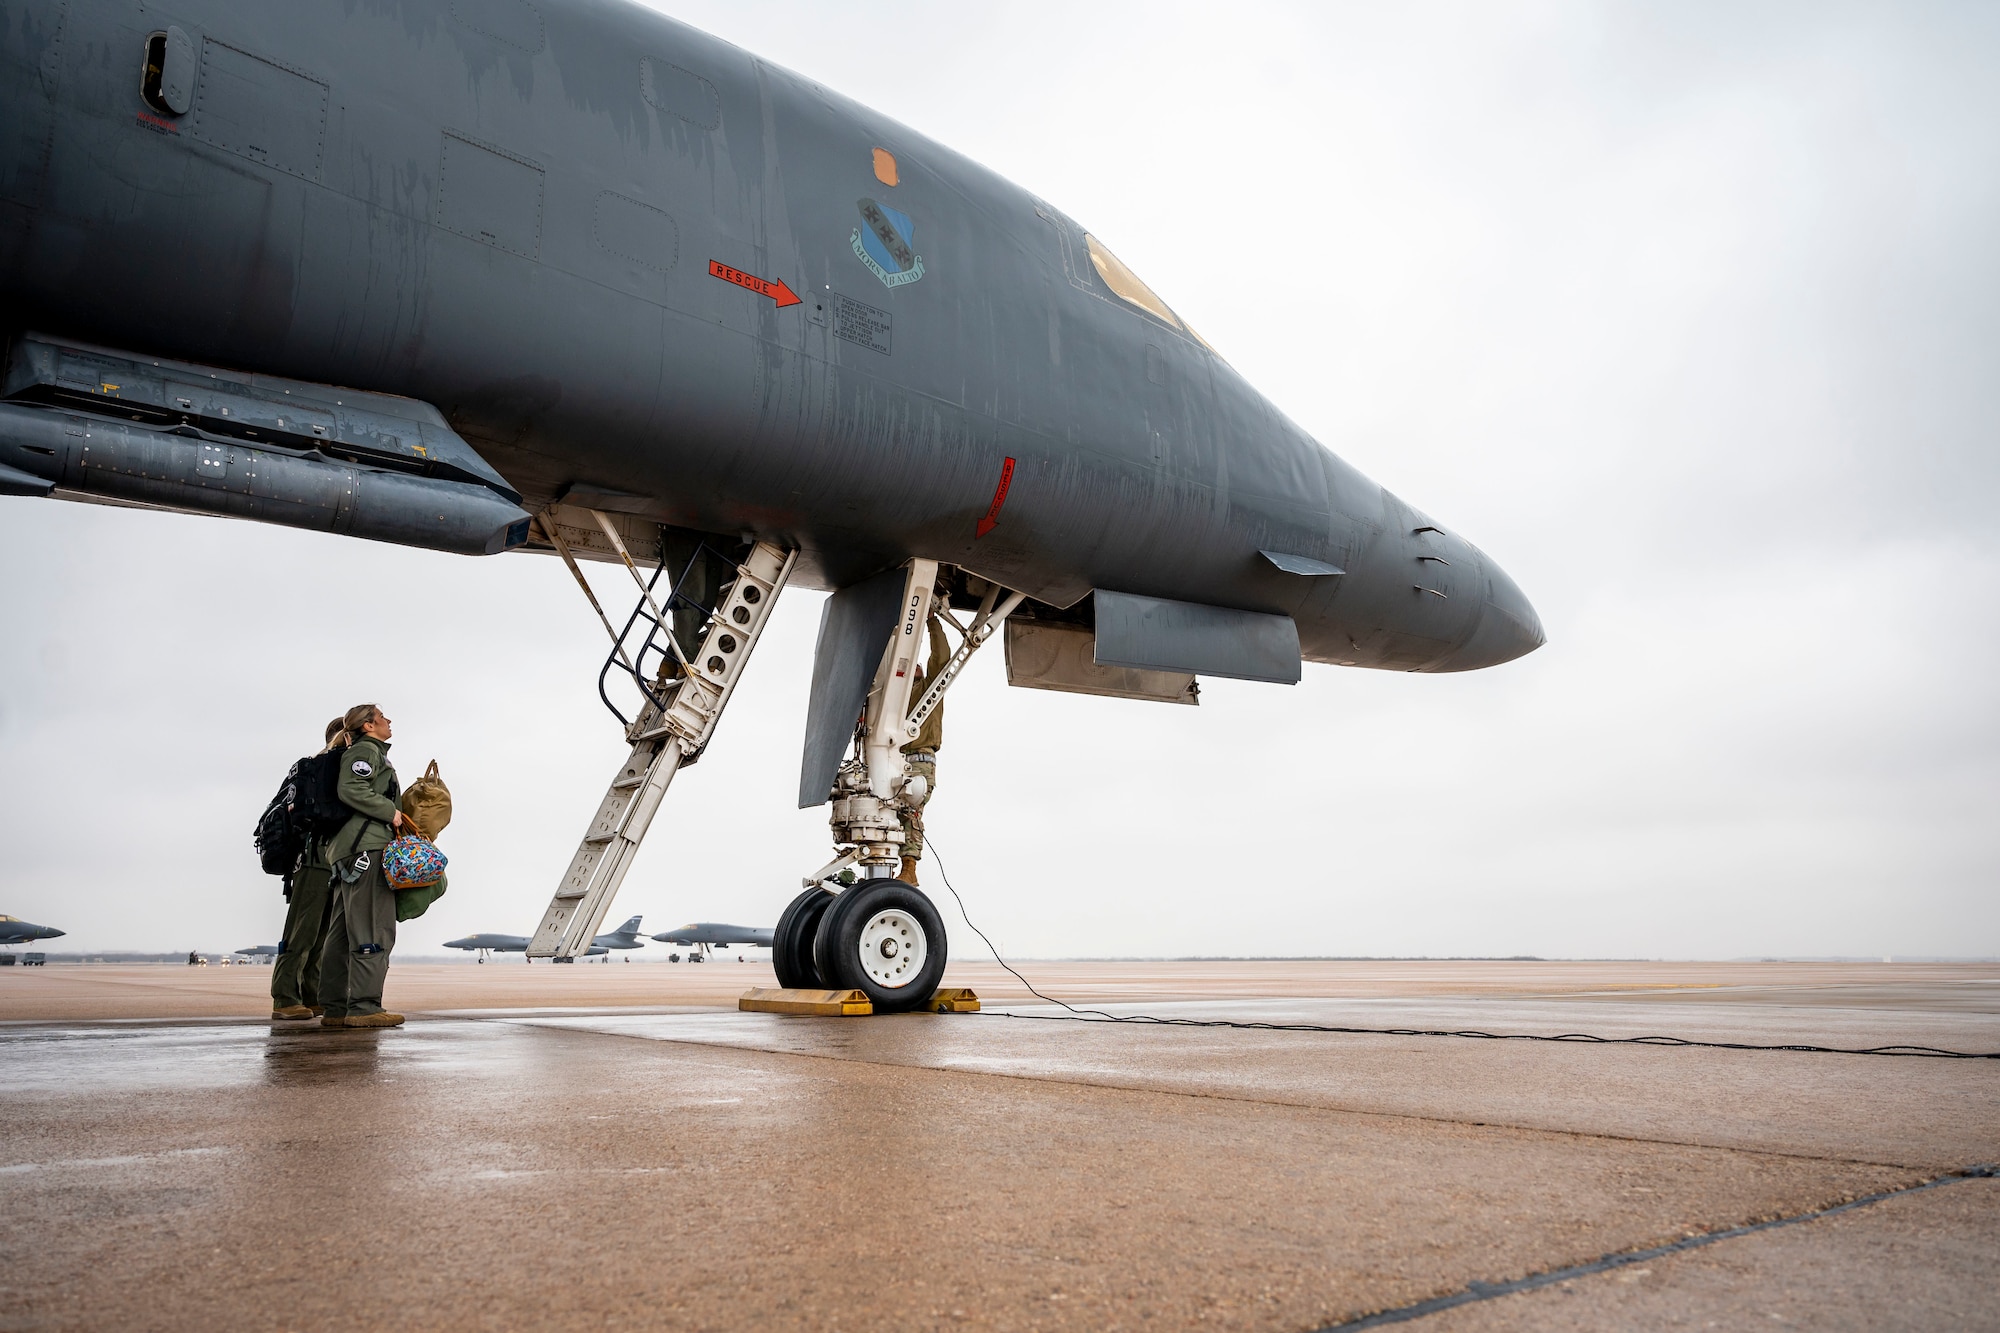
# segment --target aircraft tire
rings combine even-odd
[[[774,932],[773,963],[779,987],[791,989],[820,989],[823,985],[815,961],[815,943],[818,927],[827,909],[835,900],[835,895],[817,886],[803,891],[782,913]]]
[[[907,1012],[922,1008],[936,991],[947,961],[947,942],[942,920],[931,901],[920,890],[898,878],[863,881],[840,894],[820,919],[814,945],[815,962],[824,987],[863,990],[879,1013]]]

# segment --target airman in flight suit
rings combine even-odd
[[[298,870],[293,877],[278,958],[274,962],[271,986],[273,1019],[305,1020],[324,1013],[319,997],[322,949],[329,911],[331,871],[321,839],[308,837]],[[344,729],[344,718],[335,718],[327,726],[325,740],[328,749]]]
[[[396,899],[384,876],[381,853],[405,821],[399,808],[400,782],[387,757],[392,723],[376,706],[360,705],[345,714],[345,734],[353,739],[342,759],[337,795],[354,813],[326,848],[334,879],[321,968],[322,1025],[337,1028],[398,1027],[405,1016],[382,1010],[382,997],[397,928]]]

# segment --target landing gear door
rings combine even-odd
[[[882,658],[883,648],[896,626],[907,571],[900,566],[835,592],[824,605],[814,667],[801,772],[799,809],[815,807],[827,803],[839,765],[854,736],[855,729]]]

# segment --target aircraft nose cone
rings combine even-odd
[[[1488,594],[1471,638],[1447,660],[1444,671],[1476,670],[1521,658],[1546,643],[1546,634],[1537,612],[1517,584],[1492,559],[1482,556]]]
[[[67,933],[61,930],[50,928],[45,928],[44,934],[44,938],[52,938],[63,937]]]

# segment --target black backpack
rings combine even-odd
[[[310,761],[302,760],[291,767],[277,792],[260,815],[253,831],[253,840],[263,872],[283,877],[285,893],[289,896],[292,880],[305,847],[301,831],[296,828],[293,817],[297,793],[297,779],[301,768]]]
[[[252,834],[264,873],[282,877],[287,897],[309,839],[328,839],[340,830],[354,812],[337,798],[340,762],[345,750],[341,748],[302,759],[292,765],[278,791],[263,811]]]
[[[294,766],[291,776],[296,788],[292,804],[292,823],[302,837],[329,839],[340,830],[355,811],[339,800],[337,790],[345,747],[303,759]]]

